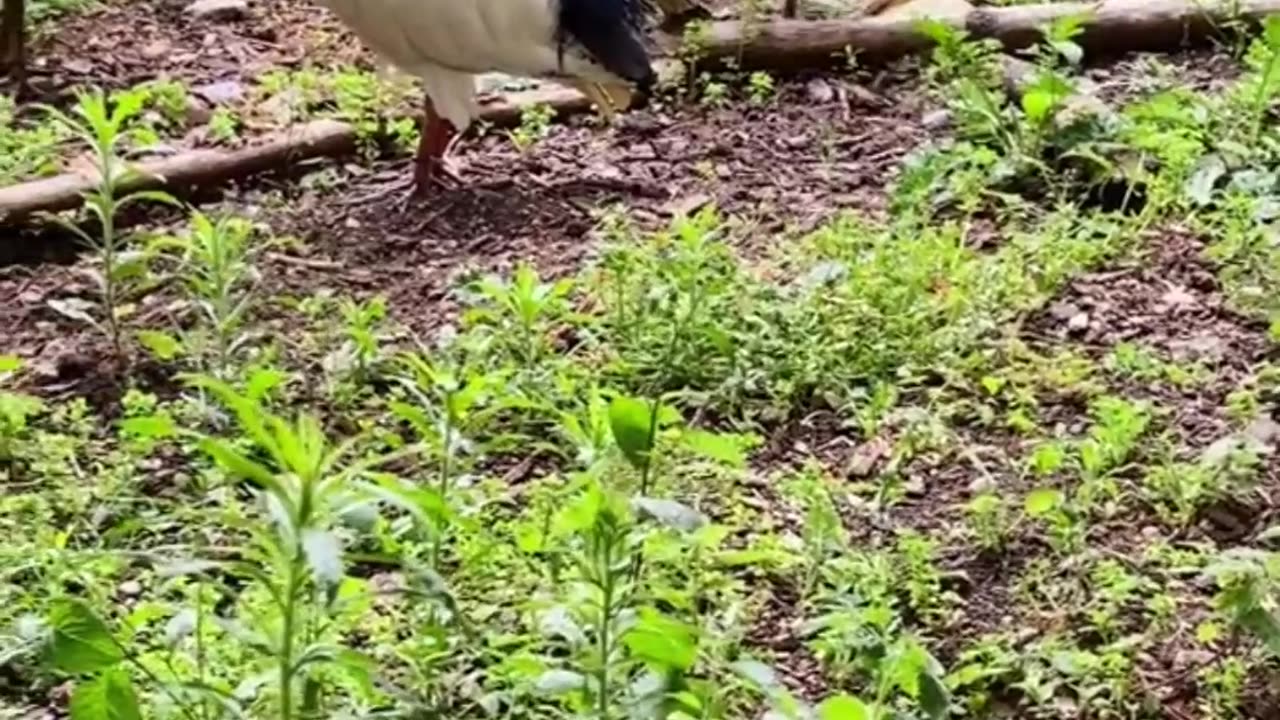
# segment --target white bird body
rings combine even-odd
[[[461,132],[476,117],[476,75],[491,72],[555,80],[580,87],[578,80],[608,86],[625,86],[628,81],[609,71],[576,46],[562,46],[558,39],[557,12],[561,0],[321,0],[372,50],[400,70],[420,79],[437,112]]]

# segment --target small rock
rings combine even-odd
[[[909,497],[923,497],[926,493],[926,485],[923,478],[913,477],[903,482],[903,491]]]
[[[657,159],[657,154],[652,144],[648,143],[640,143],[631,147],[629,155],[630,159],[642,161]]]
[[[997,485],[992,477],[985,475],[980,475],[971,481],[967,487],[971,495],[976,496],[991,492],[997,489]]]
[[[1059,301],[1049,305],[1048,312],[1054,319],[1065,322],[1082,311],[1077,306],[1068,302]]]
[[[167,40],[159,40],[145,46],[141,52],[142,56],[148,59],[158,59],[172,53],[172,46]]]
[[[207,124],[212,117],[212,111],[208,104],[200,98],[194,95],[190,95],[186,98],[185,105],[185,117],[187,126],[197,126]]]
[[[124,598],[135,598],[141,596],[143,589],[141,583],[132,580],[122,583],[118,588],[118,594]]]
[[[1180,286],[1173,286],[1161,297],[1160,302],[1166,306],[1172,308],[1187,308],[1194,307],[1197,303],[1196,297]]]
[[[195,0],[186,7],[186,13],[198,19],[216,22],[227,22],[245,19],[248,13],[248,5],[247,0]]]
[[[687,217],[693,215],[703,207],[713,200],[709,195],[698,193],[673,200],[667,204],[664,208],[668,214],[674,217]]]
[[[852,84],[845,89],[850,100],[850,104],[858,104],[877,108],[886,106],[888,104],[885,98],[860,84]],[[944,110],[940,110],[944,115],[943,126],[950,121],[950,115],[948,111]],[[929,114],[924,117],[928,118]]]
[[[829,84],[823,80],[819,79],[812,79],[806,86],[806,92],[809,99],[814,103],[823,104],[831,102],[835,96],[835,92]]]
[[[69,72],[82,75],[92,73],[93,67],[91,62],[81,59],[70,59],[62,62],[62,67]]]
[[[941,130],[947,128],[951,122],[951,115],[949,111],[944,109],[940,109],[927,113],[922,117],[921,122],[924,127],[929,130]]]
[[[199,86],[193,89],[191,93],[215,106],[224,105],[240,101],[244,96],[245,92],[244,87],[241,83],[234,81],[224,81]]]
[[[1068,330],[1072,332],[1081,332],[1085,330],[1089,327],[1090,319],[1087,313],[1081,312],[1072,316],[1067,323]]]
[[[1268,415],[1263,414],[1254,419],[1244,431],[1245,437],[1261,446],[1269,446],[1274,445],[1276,439],[1280,437],[1280,424]]]
[[[809,144],[808,138],[803,135],[794,135],[786,137],[782,140],[782,144],[789,149],[795,150],[803,148]]]

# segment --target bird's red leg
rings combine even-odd
[[[436,112],[429,98],[425,105],[424,123],[418,148],[414,174],[415,184],[419,193],[426,193],[433,185],[438,183],[445,177],[456,181],[457,177],[445,166],[444,157],[452,139],[456,132],[448,120],[441,118]]]

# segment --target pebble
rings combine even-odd
[[[195,0],[186,7],[186,13],[198,19],[216,22],[225,22],[241,20],[248,16],[248,5],[247,0]]]
[[[922,117],[921,122],[926,129],[933,130],[942,130],[949,126],[951,122],[951,115],[949,111],[943,109],[933,111],[926,114]]]
[[[132,580],[121,583],[118,588],[118,592],[121,597],[128,598],[135,598],[141,595],[143,590],[141,583]]]
[[[222,81],[199,86],[192,89],[192,93],[215,106],[228,104],[240,101],[245,95],[244,85],[235,81]]]
[[[830,85],[826,81],[819,79],[812,79],[806,86],[806,93],[811,101],[818,104],[823,104],[831,102],[835,96],[835,92]]]

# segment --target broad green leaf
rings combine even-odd
[[[743,468],[746,463],[746,456],[738,440],[737,436],[714,433],[701,430],[689,430],[682,433],[682,441],[692,451],[710,459],[715,460],[735,468]]]
[[[278,497],[283,502],[292,500],[273,473],[264,466],[243,456],[226,442],[217,438],[203,438],[198,446],[216,462],[233,475],[241,479],[250,480]]]
[[[684,672],[692,667],[697,658],[697,639],[694,629],[690,626],[662,615],[654,610],[643,610],[640,621],[622,638],[633,657],[644,662],[657,672],[673,670]]]
[[[170,619],[166,624],[164,630],[165,645],[172,647],[190,635],[195,630],[197,622],[197,612],[191,608],[184,608]]]
[[[1210,153],[1200,159],[1191,175],[1187,180],[1184,189],[1187,196],[1196,204],[1200,206],[1206,206],[1212,201],[1214,188],[1218,182],[1227,172],[1226,164],[1220,154]]]
[[[1029,493],[1025,500],[1025,511],[1028,516],[1035,518],[1041,517],[1059,508],[1066,498],[1061,491],[1053,488],[1040,488]]]
[[[818,705],[817,711],[819,720],[870,720],[872,715],[866,705],[857,698],[847,695],[839,695],[828,698]]]
[[[344,576],[341,542],[333,533],[315,528],[309,528],[303,531],[302,540],[303,550],[309,565],[317,579],[323,584],[329,586],[337,585]]]
[[[619,395],[610,402],[609,411],[610,426],[615,440],[619,448],[634,467],[641,470],[648,465],[653,439],[652,435],[653,417],[650,404],[645,401]]]
[[[137,333],[137,338],[140,343],[157,358],[162,361],[168,361],[178,356],[182,350],[182,343],[172,335],[162,332],[150,330],[144,330]]]
[[[1280,52],[1280,14],[1274,14],[1268,16],[1263,23],[1263,33],[1264,39],[1268,47],[1274,52]]]
[[[111,668],[90,681],[82,682],[75,687],[70,700],[69,712],[71,720],[142,720],[138,699],[128,674],[122,668]]]
[[[1058,99],[1053,95],[1045,90],[1028,90],[1022,97],[1021,102],[1022,108],[1027,117],[1034,122],[1042,122],[1048,117]]]
[[[538,693],[549,695],[559,695],[584,689],[586,685],[586,678],[582,674],[564,670],[550,670],[545,672],[536,680],[535,687]]]
[[[0,355],[0,373],[8,373],[15,372],[22,368],[23,362],[20,358],[14,355]]]
[[[765,691],[771,691],[779,687],[779,681],[776,673],[771,666],[756,660],[747,659],[734,662],[731,667],[737,674]]]
[[[178,434],[178,429],[171,417],[163,415],[154,415],[150,416],[138,417],[124,419],[119,424],[120,430],[127,435],[141,438],[158,439],[164,439],[173,437]]]
[[[918,701],[921,708],[930,719],[938,720],[947,716],[950,702],[950,695],[947,687],[939,677],[931,672],[922,672],[919,678],[919,692]]]
[[[659,523],[670,528],[686,533],[695,531],[704,525],[706,521],[704,517],[694,509],[676,501],[664,499],[641,497],[637,497],[632,500],[633,505],[639,513],[649,516]]]
[[[55,602],[49,611],[47,622],[50,633],[48,651],[50,661],[59,670],[69,673],[92,673],[114,666],[124,660],[124,655],[105,624],[86,604],[78,600],[64,599]]]

